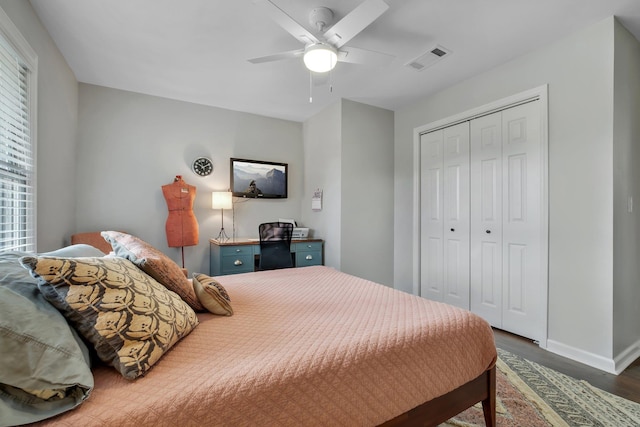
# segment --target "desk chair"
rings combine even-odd
[[[259,225],[260,249],[259,270],[269,270],[283,268],[289,268],[294,267],[290,249],[293,229],[292,223],[276,222],[264,223]]]

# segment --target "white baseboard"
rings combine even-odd
[[[569,346],[551,339],[547,339],[547,350],[551,352],[570,359],[604,371],[613,374],[618,375],[622,370],[616,372],[616,363],[614,359],[607,358],[599,355]]]
[[[548,339],[546,349],[551,352],[570,359],[604,371],[616,375],[618,375],[634,362],[640,355],[640,340],[629,346],[617,356],[612,359],[581,350],[553,340]]]
[[[634,362],[640,355],[640,339],[626,349],[617,356],[616,356],[614,360],[616,369],[616,374],[620,373]]]

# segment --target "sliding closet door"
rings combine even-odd
[[[502,327],[502,171],[502,113],[498,112],[472,121],[470,129],[471,139],[471,204],[472,208],[471,221],[471,290],[470,305],[471,311],[480,315],[496,327]]]
[[[503,157],[503,308],[502,328],[526,337],[537,338],[545,334],[540,330],[544,322],[541,318],[542,306],[543,285],[541,251],[542,239],[541,226],[542,180],[542,168],[539,100],[502,111]]]
[[[469,309],[469,123],[465,122],[448,128],[421,135],[421,267],[421,296],[443,302]]]

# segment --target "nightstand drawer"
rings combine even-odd
[[[221,262],[221,275],[229,274],[249,272],[254,271],[254,257],[253,253],[249,254],[243,254],[235,255],[223,256]]]
[[[310,251],[321,252],[323,243],[321,242],[295,242],[297,243],[292,243],[292,252],[299,252]]]
[[[236,246],[222,246],[220,249],[220,255],[224,257],[229,256],[254,255],[254,246],[250,245],[238,245]]]
[[[295,253],[296,259],[296,267],[301,267],[317,265],[322,265],[322,251],[299,251]]]

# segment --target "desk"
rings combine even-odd
[[[213,276],[242,273],[255,271],[259,261],[260,251],[259,239],[239,238],[224,241],[219,241],[216,239],[210,239],[210,275]],[[291,251],[294,262],[294,267],[301,267],[315,265],[323,265],[323,239],[297,239],[291,241]]]

